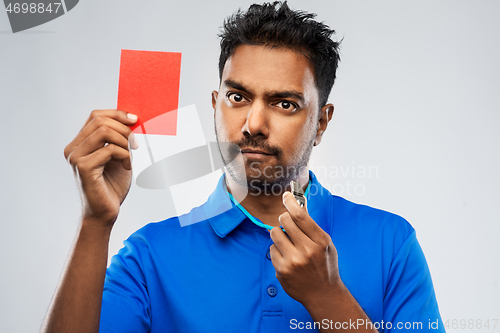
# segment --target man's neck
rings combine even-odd
[[[227,189],[240,204],[253,216],[257,218],[267,225],[274,226],[280,226],[278,218],[282,213],[288,212],[286,208],[283,204],[282,196],[285,190],[290,190],[290,187],[285,188],[280,191],[269,191],[272,193],[264,193],[264,190],[251,192],[245,187],[239,184],[226,172],[226,177],[225,177]],[[308,173],[299,176],[297,180],[300,184],[304,193],[309,183]]]

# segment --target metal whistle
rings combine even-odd
[[[304,194],[300,185],[298,182],[292,180],[290,183],[291,191],[298,204],[302,207],[306,204],[306,200]]]

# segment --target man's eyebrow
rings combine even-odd
[[[302,93],[295,90],[291,90],[287,91],[271,91],[267,93],[266,94],[267,97],[272,98],[293,98],[299,100],[297,101],[303,102],[304,100],[304,96]],[[249,92],[249,89],[247,88],[242,84],[233,80],[229,79],[228,79],[224,81],[225,85],[233,89],[239,90],[245,92]]]
[[[302,102],[304,101],[304,96],[303,94],[299,92],[294,90],[289,90],[291,91],[275,91],[265,94],[269,97],[274,98],[293,98],[298,100]]]
[[[248,92],[249,91],[245,86],[240,83],[230,79],[228,79],[224,81],[224,84],[229,87],[233,89],[239,90],[244,92]]]

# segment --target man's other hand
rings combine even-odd
[[[288,211],[279,216],[280,223],[287,232],[278,227],[273,228],[270,233],[272,239],[274,243],[270,249],[271,258],[276,271],[276,275],[286,293],[306,307],[313,306],[326,297],[335,293],[343,285],[339,275],[337,251],[329,235],[321,229],[309,215],[306,208],[300,207],[290,192],[285,192],[283,196],[283,202]]]

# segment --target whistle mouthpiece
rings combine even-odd
[[[304,195],[304,194],[300,185],[298,182],[292,180],[290,183],[291,191],[298,204],[302,207],[305,205],[306,201]]]

